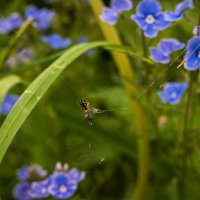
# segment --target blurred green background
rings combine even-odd
[[[57,161],[68,163],[70,167],[75,167],[86,172],[86,179],[81,183],[77,192],[71,199],[104,200],[126,200],[131,199],[136,186],[138,166],[137,162],[138,152],[136,143],[138,139],[135,133],[135,128],[127,94],[123,85],[124,77],[120,77],[109,51],[95,48],[90,55],[84,54],[69,66],[48,91],[25,122],[14,139],[0,167],[0,199],[5,200],[13,199],[12,194],[12,189],[17,182],[15,172],[24,164],[38,163],[51,173]],[[185,100],[175,106],[163,104],[156,93],[164,83],[175,80],[187,81],[189,73],[182,69],[174,70],[177,65],[176,58],[180,52],[175,55],[170,65],[149,65],[152,73],[148,83],[145,78],[141,60],[136,57],[130,57],[132,67],[136,74],[136,83],[142,92],[136,99],[146,106],[150,100],[154,116],[148,120],[149,132],[144,134],[150,141],[149,190],[145,200],[150,199],[175,200],[180,199],[180,192],[179,183],[182,179],[181,168],[182,149],[178,146],[178,139],[182,128],[185,106]],[[49,34],[55,32],[72,39],[73,44],[77,44],[79,36],[84,36],[90,41],[104,40],[103,36],[89,4],[82,0],[58,0],[54,3],[38,0],[12,0],[8,1],[0,0],[0,16],[5,17],[16,11],[23,15],[25,8],[32,3],[39,8],[47,7],[55,10],[56,14],[51,27],[44,33]],[[19,75],[24,82],[12,88],[10,92],[20,95],[29,84],[47,67],[56,59],[50,59],[51,55],[61,54],[62,50],[54,51],[41,40],[39,32],[32,27],[18,44],[17,49],[12,52],[13,54],[25,49],[33,49],[33,57],[30,62],[18,64],[13,69],[6,66],[1,70],[0,76],[4,77],[13,73]],[[194,97],[196,104],[193,125],[188,134],[189,157],[186,173],[185,199],[192,200],[200,200],[200,161],[199,114],[199,90]],[[148,47],[154,46],[163,38],[176,38],[185,43],[192,35],[192,30],[198,19],[198,8],[186,12],[186,18],[173,24],[170,28],[159,33],[158,37],[147,40]],[[134,1],[134,6],[133,10],[125,13],[116,26],[124,45],[131,47],[132,51],[142,55],[143,51],[140,30],[128,17],[134,12],[138,1]],[[83,112],[79,104],[81,99],[86,99],[94,108],[105,109],[126,108],[94,115],[93,126],[89,125],[85,122]],[[0,36],[0,49],[4,48],[15,33]],[[160,2],[165,10],[172,10],[179,1]],[[146,94],[151,91],[151,97],[148,101]],[[0,122],[4,122],[5,116],[0,116]],[[159,81],[151,84],[157,77]],[[109,1],[104,2],[109,6]]]

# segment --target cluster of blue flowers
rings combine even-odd
[[[132,15],[131,19],[136,22],[139,27],[143,30],[146,37],[153,38],[157,36],[158,32],[158,31],[163,30],[170,26],[171,22],[174,21],[180,20],[183,16],[183,12],[188,9],[192,9],[193,7],[193,0],[183,0],[183,2],[177,5],[174,12],[170,11],[167,11],[163,12],[161,6],[157,0],[142,0],[137,6],[136,10],[136,14]],[[108,23],[112,25],[116,24],[118,20],[119,14],[124,11],[129,10],[132,8],[132,0],[112,0],[110,9],[107,7],[103,8],[103,11],[101,16],[100,17],[103,21]]]
[[[26,8],[25,12],[25,16],[23,19],[18,13],[14,13],[7,18],[0,19],[0,34],[7,34],[14,30],[19,28],[22,24],[24,21],[24,19],[30,18],[34,21],[34,25],[36,29],[42,32],[42,31],[46,31],[50,26],[55,15],[55,11],[45,8],[43,8],[39,9],[32,5],[30,5]],[[62,39],[62,37],[58,34],[55,33],[50,35],[42,36],[42,40],[54,49],[66,48],[67,47],[71,44],[71,40],[68,38]]]
[[[4,99],[2,103],[2,105],[0,105],[0,114],[3,115],[7,115],[10,111],[14,105],[17,101],[19,97],[18,95],[8,94],[7,94]]]
[[[194,8],[193,0],[183,0],[177,5],[175,7],[174,11],[162,11],[162,8],[160,4],[157,0],[143,0],[138,3],[136,10],[136,14],[131,15],[131,19],[143,30],[145,36],[150,38],[154,38],[158,35],[158,31],[163,30],[170,26],[172,22],[177,21],[183,18],[183,15],[186,10]],[[185,44],[173,38],[165,38],[160,41],[157,47],[150,47],[150,56],[152,60],[159,63],[166,64],[170,62],[170,58],[172,53],[185,47]],[[187,70],[191,71],[195,70],[200,69],[200,28],[198,25],[194,31],[197,36],[196,36],[189,40],[186,46],[186,53],[184,57],[184,61],[182,63]],[[119,15],[122,11],[129,10],[132,8],[132,0],[111,0],[111,8],[105,7],[100,17],[103,21],[113,25],[117,23]],[[187,88],[187,83],[180,83],[174,82],[170,83],[166,83],[162,92],[157,93],[164,103],[175,104],[179,102],[182,95]]]
[[[62,165],[61,163],[57,163],[54,170],[53,174],[48,175],[47,171],[43,169],[39,166],[38,165],[24,166],[17,172],[17,177],[20,182],[15,187],[13,191],[13,196],[18,200],[24,200],[41,199],[46,198],[51,196],[57,199],[66,199],[74,195],[78,187],[79,182],[83,180],[85,177],[85,172],[80,171],[75,168],[69,170],[69,168],[67,164]]]

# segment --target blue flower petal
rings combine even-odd
[[[161,7],[159,3],[155,0],[143,0],[138,4],[137,9],[137,14],[143,16],[145,16],[150,14],[155,15],[153,14],[157,13],[161,12]]]
[[[181,83],[173,82],[169,82],[171,83],[166,83],[164,87],[163,91],[158,92],[158,96],[161,98],[164,103],[176,104],[179,103],[181,98],[188,86],[188,84],[186,83]]]
[[[54,173],[51,177],[51,183],[49,187],[48,188],[49,193],[53,196],[59,199],[64,199],[68,198],[74,194],[77,189],[77,182],[73,181],[67,173],[61,172],[57,172],[59,173]]]
[[[164,15],[166,20],[171,22],[180,20],[181,18],[182,20],[183,14],[181,13],[177,13],[169,11],[167,11],[167,13],[166,11]]]
[[[20,181],[24,181],[28,179],[30,174],[30,171],[28,167],[26,166],[22,166],[22,168],[21,169],[17,171],[17,177]]]
[[[162,39],[159,44],[158,46],[164,53],[169,55],[175,51],[178,50],[182,49],[185,45],[185,44],[180,42],[176,39],[172,38],[168,38],[166,39]]]
[[[166,39],[162,39],[158,45],[158,47],[156,48],[150,48],[151,56],[151,58],[157,62],[165,64],[170,62],[170,56],[173,52],[178,50],[184,47],[185,45],[185,44],[180,42],[176,39],[172,38],[168,38]]]
[[[133,20],[138,24],[138,26],[144,30],[145,30],[147,26],[147,22],[146,24],[144,16],[134,15],[132,15],[131,18]]]
[[[130,10],[131,9],[133,5],[132,4],[132,0],[113,0],[111,3],[111,8],[115,10],[115,11],[119,13],[120,12],[127,10]]]
[[[155,24],[155,28],[158,30],[163,30],[167,28],[169,26],[170,26],[171,23],[165,19],[164,15],[165,14],[161,13],[160,14],[156,16]]]
[[[0,107],[0,114],[7,115],[10,111],[18,99],[19,97],[20,96],[9,94],[7,95],[6,95],[1,106]]]
[[[31,198],[28,193],[28,192],[30,188],[30,184],[25,182],[21,183],[20,183],[16,185],[13,191],[13,197],[14,195],[15,199],[20,200],[31,200]]]
[[[152,59],[157,62],[160,63],[166,64],[169,63],[170,59],[168,55],[163,54],[163,53],[160,49],[154,48],[152,48],[154,47],[150,48],[151,58]]]
[[[82,181],[85,177],[85,172],[81,172],[75,168],[71,169],[68,173],[70,176],[72,180],[73,178],[73,181],[77,181],[78,182]]]
[[[196,36],[194,37],[188,41],[186,48],[187,49],[186,53],[184,57],[184,61],[185,59],[186,61],[184,64],[185,69],[186,69],[191,71],[196,70],[200,68],[200,36]]]
[[[48,177],[47,179],[40,181],[36,182],[32,182],[29,190],[28,193],[31,198],[36,199],[46,198],[50,195],[48,191],[48,188],[51,182],[51,181]]]
[[[54,12],[51,10],[45,8],[41,9],[38,9],[34,6],[31,5],[26,8],[25,13],[26,17],[29,17],[33,19],[37,22],[37,26],[38,30],[43,31],[47,29],[47,27],[48,29],[54,16]]]
[[[42,36],[42,40],[48,44],[54,49],[66,48],[67,47],[71,44],[71,39],[67,38],[63,39],[59,34],[52,34],[50,35]]]
[[[188,9],[192,9],[194,7],[193,2],[193,0],[183,0],[182,2],[177,5],[174,12],[170,11],[167,11],[165,14],[165,19],[172,22],[172,21],[176,21],[182,19],[183,15],[183,12]]]
[[[115,25],[117,23],[118,19],[118,14],[114,9],[105,7],[103,8],[103,12],[101,16],[100,17],[101,20],[108,23],[112,25]]]
[[[157,30],[155,30],[153,25],[149,24],[150,25],[147,25],[146,29],[144,31],[144,35],[150,38],[153,38],[157,36]]]

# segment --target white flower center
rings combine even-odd
[[[171,95],[172,98],[176,98],[177,96],[176,92],[173,92]]]
[[[61,185],[59,189],[60,192],[63,193],[67,191],[67,187],[65,185]]]
[[[150,24],[154,23],[155,19],[153,16],[154,15],[149,14],[148,16],[147,14],[146,20],[145,18],[146,23]]]

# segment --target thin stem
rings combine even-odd
[[[180,199],[183,200],[185,199],[186,195],[185,195],[187,179],[187,166],[188,152],[188,148],[187,143],[188,145],[188,139],[189,125],[191,125],[194,107],[193,100],[195,89],[194,87],[198,79],[198,71],[196,72],[190,72],[190,80],[189,84],[188,93],[185,110],[184,119],[184,125],[182,133],[180,140],[181,147],[182,151],[181,166],[181,173],[179,189],[180,191]]]

